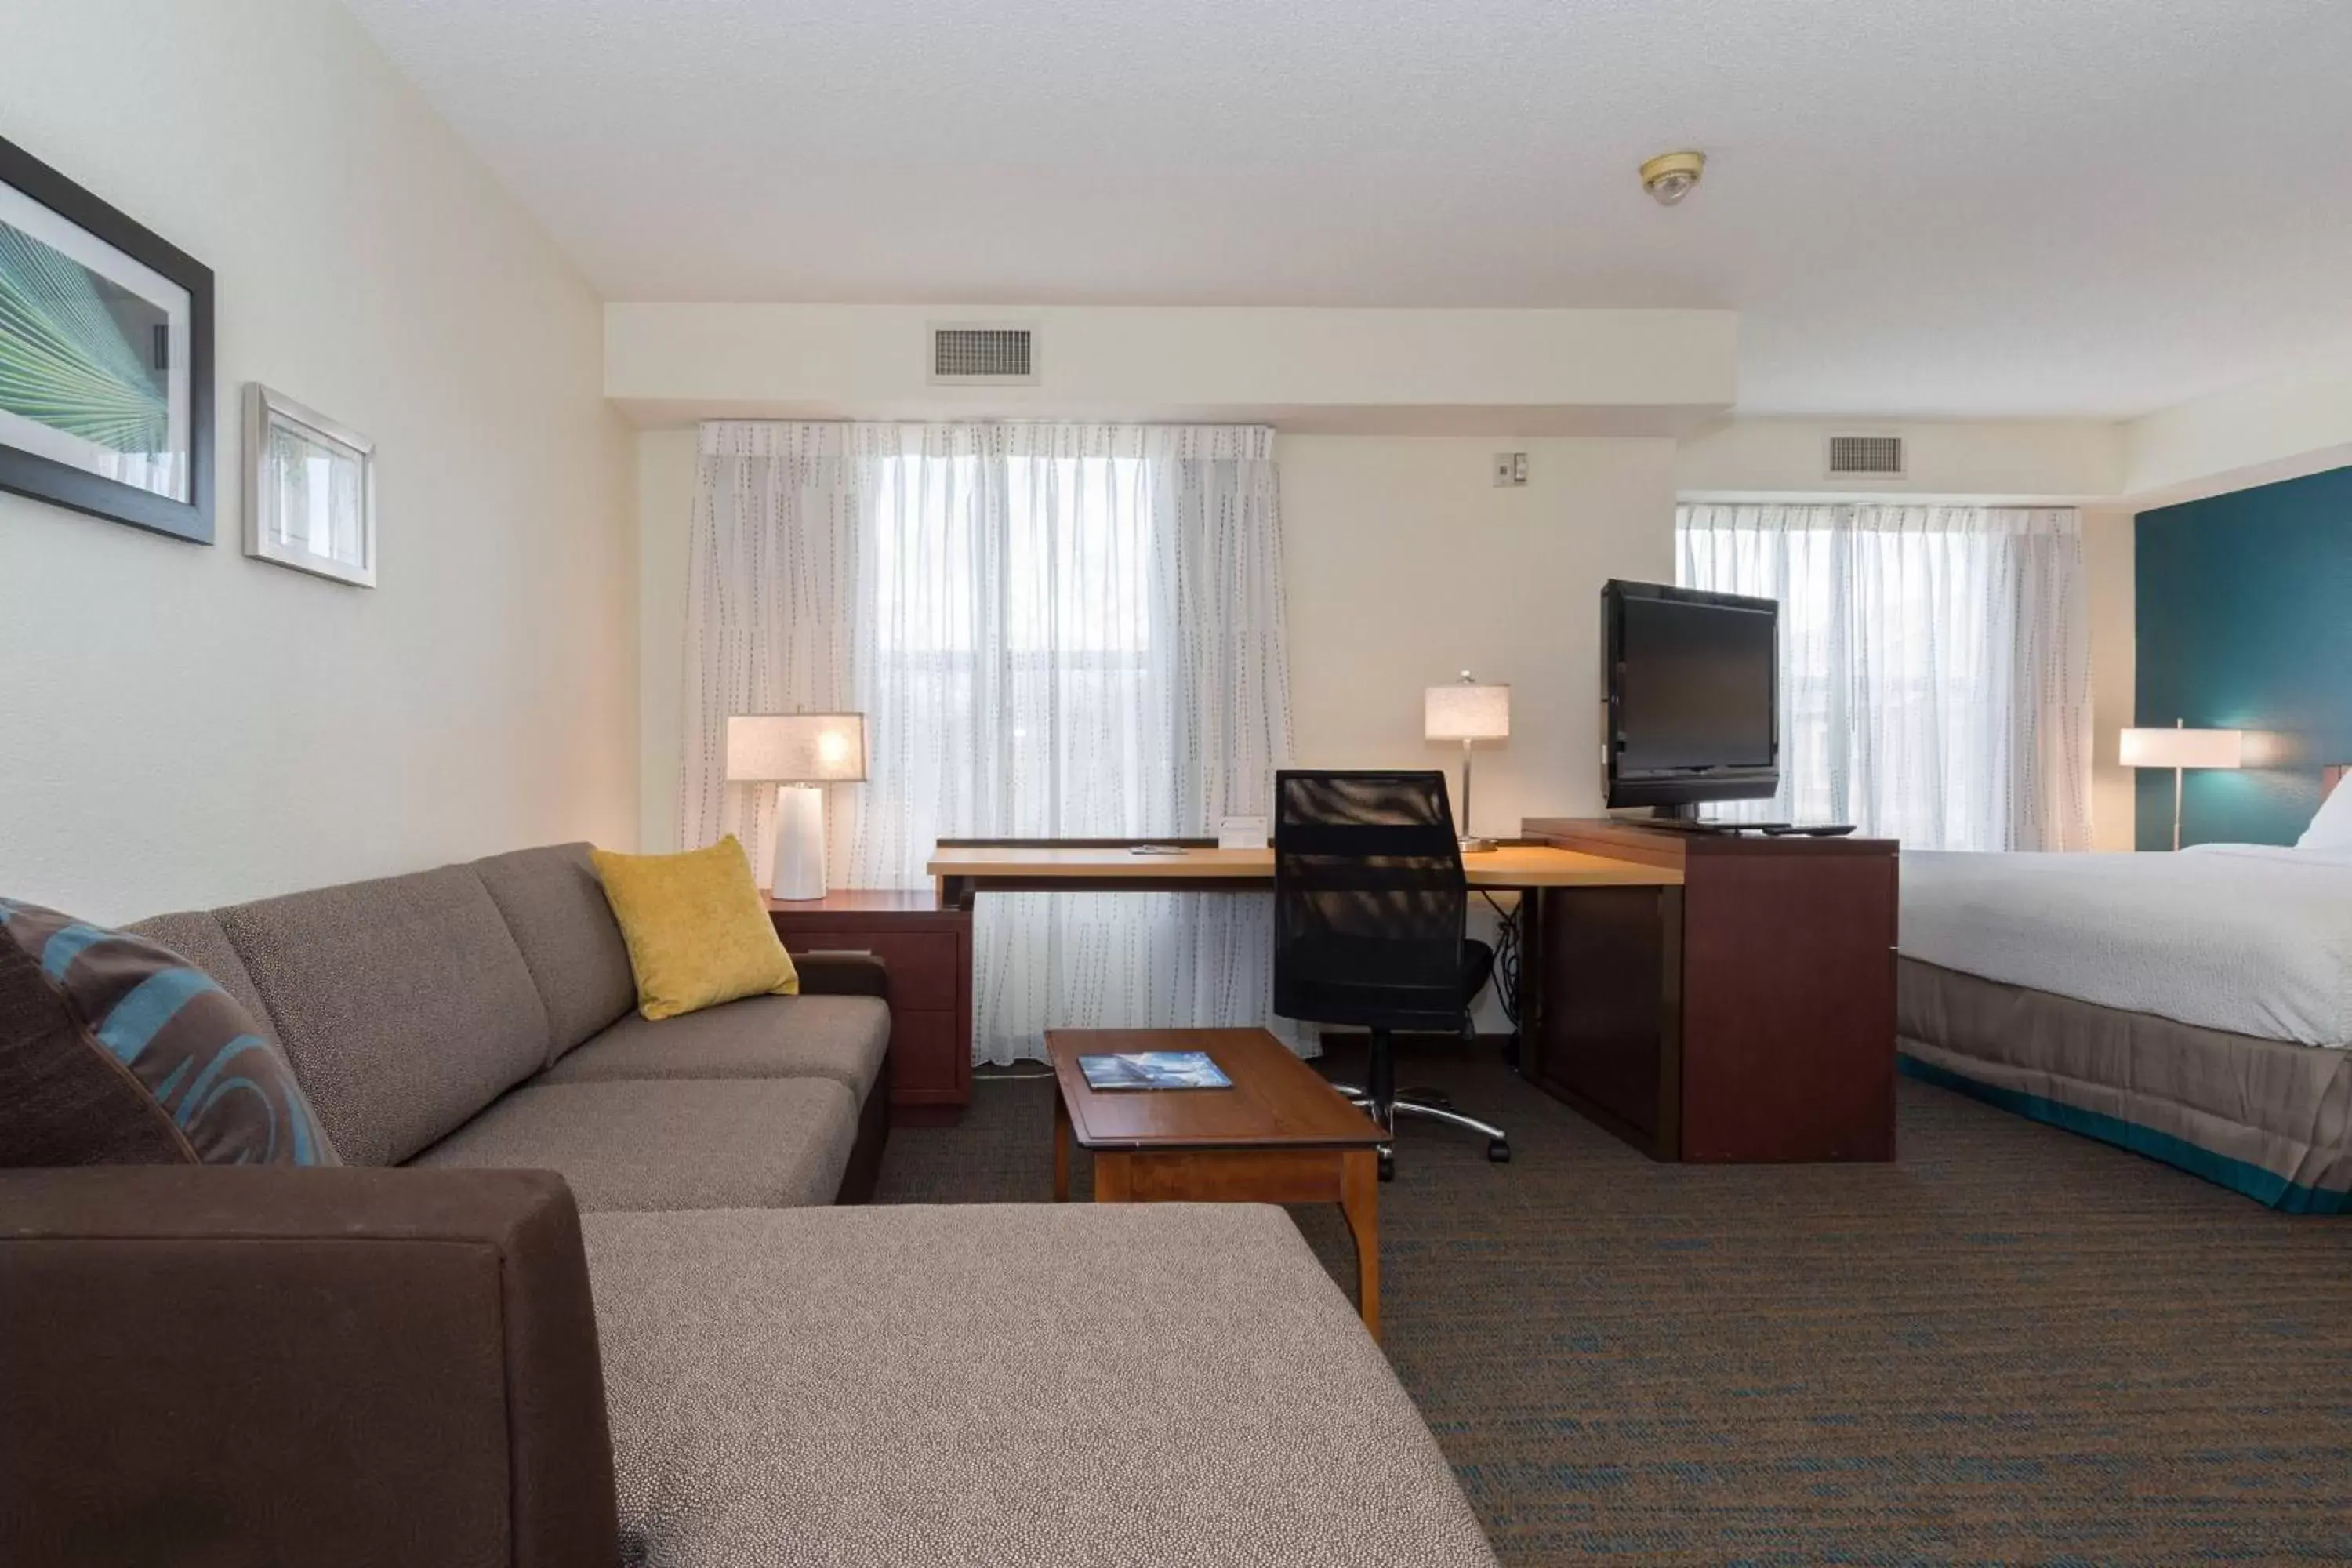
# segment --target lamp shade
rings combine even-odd
[[[2119,751],[2120,765],[2136,768],[2241,769],[2243,764],[2243,731],[2233,730],[2171,728],[2134,728],[2122,731]]]
[[[726,777],[731,782],[800,784],[863,781],[866,777],[866,742],[864,719],[861,713],[795,713],[792,714],[731,716],[728,721]]]
[[[1424,738],[1433,741],[1466,741],[1504,739],[1509,734],[1509,685],[1459,683],[1425,688],[1424,714]]]

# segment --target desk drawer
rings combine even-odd
[[[795,927],[782,937],[788,952],[797,954],[813,951],[852,951],[870,952],[887,967],[894,1011],[951,1011],[956,1008],[959,958],[956,936],[947,931],[891,931],[846,928],[821,931]]]

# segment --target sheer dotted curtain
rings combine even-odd
[[[1780,600],[1783,786],[1776,799],[1712,807],[1710,812],[1748,820],[1845,821],[1916,849],[2078,850],[2089,847],[2090,714],[2087,620],[2079,520],[2073,510],[1967,507],[1740,504],[1681,506],[1677,515],[1678,579],[1686,585]]]
[[[868,715],[869,782],[828,790],[829,863],[835,886],[924,888],[929,847],[940,837],[1197,837],[1227,814],[1265,815],[1291,743],[1273,432],[1254,426],[714,423],[703,426],[690,562],[682,844],[705,844],[733,831],[759,855],[774,792],[724,783],[723,720],[731,712],[850,709]],[[1266,1023],[1270,998],[1271,901],[1263,895],[983,895],[975,927],[975,1058],[993,1063],[1039,1056],[1049,1026],[1202,1026]]]

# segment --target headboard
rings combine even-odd
[[[2324,803],[2348,773],[2352,773],[2352,764],[2337,764],[2324,768],[2322,773],[2321,797]]]

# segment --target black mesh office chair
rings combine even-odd
[[[1504,1131],[1454,1111],[1438,1096],[1395,1089],[1392,1030],[1469,1031],[1469,1008],[1491,971],[1495,954],[1486,943],[1465,940],[1467,888],[1442,772],[1278,772],[1273,840],[1276,861],[1275,1012],[1302,1021],[1370,1027],[1367,1081],[1361,1089],[1339,1086],[1391,1135],[1398,1114],[1444,1122],[1486,1136],[1490,1160],[1510,1158]],[[1392,1176],[1392,1148],[1379,1150],[1381,1178]]]

